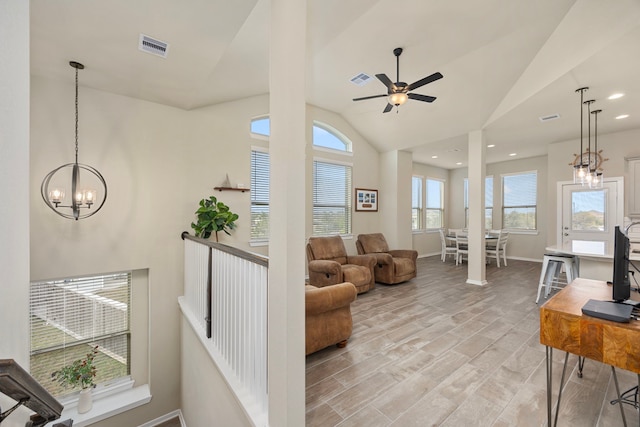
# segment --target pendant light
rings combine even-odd
[[[592,161],[591,138],[591,116],[590,105],[596,101],[594,100],[588,100],[583,102],[587,106],[588,128],[588,149],[587,147],[588,159],[586,164],[587,168],[585,178],[583,185],[587,185],[591,187],[593,178],[593,172],[594,168],[592,166]]]
[[[579,184],[584,185],[586,181],[586,176],[588,172],[589,165],[584,163],[583,156],[583,130],[584,126],[583,121],[584,99],[584,92],[588,90],[588,87],[583,87],[576,90],[575,92],[580,92],[580,149],[578,157],[578,163],[573,166],[574,170],[573,171],[574,184]]]
[[[592,172],[591,187],[597,189],[603,188],[603,173],[598,169],[602,166],[598,162],[599,155],[597,141],[598,134],[597,121],[597,115],[603,111],[601,109],[597,109],[590,113],[594,115],[594,167]]]
[[[66,218],[76,220],[86,218],[95,214],[101,209],[107,199],[107,187],[103,176],[93,167],[78,163],[78,70],[85,69],[83,64],[72,61],[68,64],[75,69],[75,162],[62,165],[52,171],[46,175],[41,185],[41,194],[46,204],[57,214]],[[90,185],[97,184],[102,186],[101,192],[89,187],[82,187],[83,181],[88,181]],[[66,205],[64,201],[66,193],[64,184],[71,185],[70,200]],[[70,182],[68,181],[70,173]]]

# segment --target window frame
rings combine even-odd
[[[424,221],[423,216],[424,218],[424,201],[424,188],[423,184],[425,180],[423,176],[417,175],[412,175],[412,185],[411,189],[412,199],[412,206],[411,210],[412,214],[412,231],[418,231],[423,230]],[[414,227],[414,211],[416,211],[416,216],[417,227]],[[417,197],[417,206],[414,206],[414,195],[418,196]],[[414,185],[415,182],[419,183],[419,187],[416,192]]]
[[[261,115],[263,116],[258,116],[251,119],[249,129],[251,137],[257,139],[268,140],[270,136],[270,116],[268,115]],[[266,134],[262,133],[254,132],[253,129],[253,124],[257,122],[264,121],[262,120],[266,120],[268,125],[268,130]]]
[[[338,234],[342,236],[346,236],[351,235],[353,223],[353,176],[353,163],[343,162],[325,158],[314,157],[312,167],[312,205],[311,209],[312,223],[312,236],[325,236]],[[346,178],[347,182],[344,183],[345,187],[345,205],[339,205],[327,203],[317,204],[317,164],[323,164],[335,166],[342,166],[348,172]],[[338,207],[346,213],[344,218],[345,226],[344,232],[331,231],[323,232],[316,231],[320,226],[316,225],[317,219],[316,208],[335,208]]]
[[[501,174],[501,181],[502,203],[501,209],[502,213],[502,228],[512,231],[519,232],[517,231],[526,232],[538,232],[538,219],[537,221],[538,209],[538,173],[537,169],[532,171],[526,171]],[[535,175],[535,205],[505,205],[505,197],[507,193],[505,190],[505,178],[516,176],[523,176],[526,175]],[[533,218],[534,224],[533,228],[512,227],[506,226],[505,221],[506,215],[504,210],[511,209],[529,209],[533,208],[534,210]]]
[[[251,146],[250,171],[250,220],[251,224],[249,233],[250,235],[250,242],[253,243],[268,242],[269,238],[270,212],[270,159],[269,150],[263,147]],[[267,177],[266,190],[267,202],[254,200],[260,196],[264,193],[255,189],[254,164],[255,153],[260,153],[267,156],[267,169],[266,173]],[[254,235],[254,207],[266,208],[267,212],[266,211],[267,228],[266,235]]]
[[[350,139],[348,138],[342,133],[330,125],[326,123],[314,120],[312,127],[312,145],[315,150],[324,151],[343,154],[344,155],[353,155],[353,145]],[[331,147],[316,144],[315,138],[314,136],[315,128],[319,129],[330,134],[344,145],[344,150],[338,149]]]
[[[436,230],[444,227],[445,223],[445,185],[446,181],[438,178],[426,177],[424,181],[425,200],[424,207],[424,230]],[[433,208],[429,207],[429,181],[436,182],[440,184],[440,197],[439,208]],[[429,227],[429,223],[428,219],[430,211],[439,211],[440,222],[439,226],[435,227]]]
[[[115,377],[109,377],[96,384],[100,388],[110,387],[121,391],[123,384],[132,383],[132,378],[136,363],[134,359],[131,338],[134,331],[139,331],[133,320],[134,282],[141,281],[141,276],[135,271],[130,270],[111,273],[101,273],[56,279],[47,279],[30,282],[29,298],[30,334],[30,372],[36,377],[34,370],[40,368],[41,364],[35,362],[39,356],[49,354],[55,359],[57,353],[86,346],[91,347],[97,343],[117,337],[124,339],[125,346],[118,345],[122,357],[126,358],[125,373]],[[33,335],[41,336],[47,327],[57,328],[64,335],[76,335],[73,340],[51,343],[43,348],[34,347]],[[126,322],[126,327],[121,326],[115,330],[110,329],[106,332],[96,334],[95,330],[121,324],[121,320],[111,318],[108,324],[104,324],[98,329],[95,325],[96,319],[104,319],[104,310],[110,308],[117,311],[122,311],[122,305],[126,306],[124,310]],[[99,294],[109,291],[109,282],[122,284],[126,281],[126,302]],[[91,335],[81,338],[78,330],[74,332],[72,322],[79,324],[78,318],[83,319],[88,318],[88,323],[94,325],[91,329]],[[52,372],[85,354],[70,356],[57,363],[53,362],[44,365],[47,372]],[[68,400],[76,390],[61,390],[54,384],[50,385],[56,389],[48,389],[55,397]],[[117,352],[114,348],[103,350],[105,344],[97,344],[102,355],[113,358]],[[41,318],[43,311],[48,315],[45,326],[38,326],[39,320],[34,323],[35,317]],[[67,298],[65,292],[73,292],[78,298]],[[49,287],[53,290],[38,290],[39,287]],[[53,323],[63,322],[60,326],[49,326]],[[96,311],[103,312],[102,316],[95,316]],[[140,350],[147,352],[148,348],[143,345]],[[46,389],[47,381],[41,380]],[[89,304],[89,311],[83,301]],[[127,280],[117,278],[124,276]],[[115,353],[113,357],[109,353]]]

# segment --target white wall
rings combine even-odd
[[[31,164],[30,169],[31,222],[31,280],[36,280],[135,269],[149,269],[149,337],[137,335],[132,338],[132,346],[139,340],[149,340],[149,381],[153,398],[149,404],[96,424],[100,426],[137,425],[179,408],[180,376],[180,329],[177,299],[182,293],[183,271],[181,231],[188,229],[196,203],[192,198],[192,181],[187,173],[190,159],[185,145],[189,142],[189,122],[185,111],[81,87],[79,98],[79,161],[97,168],[105,177],[109,190],[107,202],[98,214],[80,221],[65,219],[52,212],[41,199],[39,188],[43,177],[56,166],[74,161],[74,103],[73,70],[69,66],[69,79],[62,82],[33,77],[31,99]],[[80,73],[91,73],[91,64],[84,64],[88,67]]]
[[[28,343],[25,339],[29,332],[28,318],[23,309],[28,306],[29,262],[29,74],[29,3],[22,0],[2,0],[0,4],[0,76],[0,265],[1,274],[0,283],[0,359],[13,359],[25,369],[29,370],[29,352]],[[24,426],[31,411],[21,408],[7,418],[3,425],[7,427]],[[5,411],[15,404],[13,400],[0,393],[0,407]]]

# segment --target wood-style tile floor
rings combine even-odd
[[[375,289],[359,296],[352,306],[354,330],[346,348],[339,349],[333,346],[308,356],[306,360],[306,426],[399,426],[547,426],[545,348],[539,342],[539,311],[535,301],[541,263],[509,260],[509,266],[498,268],[493,263],[487,267],[488,286],[466,285],[467,265],[457,266],[450,259],[445,263],[436,256],[418,259],[418,276],[409,282],[392,286],[377,284]],[[570,356],[567,370],[568,380],[563,392],[558,426],[622,426],[619,405],[609,405],[615,394],[610,367],[586,360],[583,379],[576,376],[577,357]],[[554,351],[554,403],[565,353]],[[637,375],[617,370],[623,391],[637,384]],[[638,425],[638,412],[624,404],[628,425]]]

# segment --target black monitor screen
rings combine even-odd
[[[620,302],[630,299],[629,263],[629,238],[621,231],[619,226],[616,226],[614,234],[614,247],[613,270],[613,300]]]

